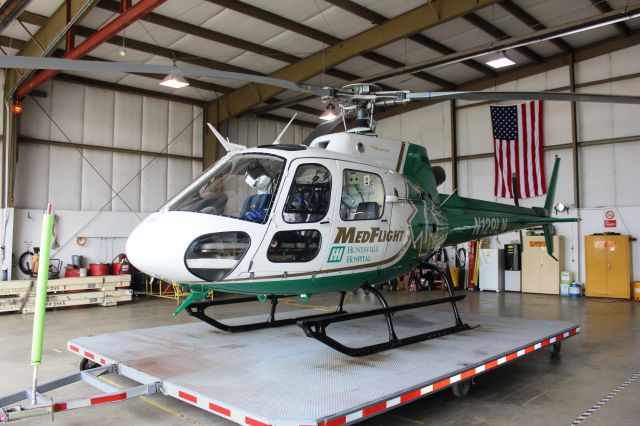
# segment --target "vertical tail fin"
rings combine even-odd
[[[553,209],[556,190],[560,161],[560,159],[557,155],[555,158],[554,166],[550,181],[548,187],[547,191],[547,195],[544,207],[546,215],[550,216]]]
[[[545,202],[544,209],[547,216],[550,216],[554,206],[554,202],[559,170],[560,159],[557,155],[555,158],[554,166],[547,191],[547,196]],[[553,254],[554,248],[552,230],[552,224],[543,224],[543,228],[547,252],[554,260],[559,261]]]

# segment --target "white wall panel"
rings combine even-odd
[[[51,108],[51,95],[45,98],[28,96],[23,100],[23,113],[21,117],[20,135],[31,138],[49,140],[51,136],[51,121],[46,114],[50,114]],[[40,89],[51,93],[51,88],[52,82],[48,81]],[[46,113],[43,112],[43,108]]]
[[[81,210],[81,198],[78,196],[81,192],[83,180],[82,177],[82,168],[85,163],[80,153],[77,149],[70,147],[63,147],[51,146],[49,160],[49,180],[48,191],[49,199],[52,203],[55,209],[68,210]]]
[[[615,205],[615,195],[613,187],[615,181],[613,169],[614,167],[613,150],[611,145],[602,145],[600,146],[584,147],[579,150],[581,197],[582,205],[585,207],[608,206]]]
[[[636,44],[636,45],[610,53],[609,55],[611,63],[611,76],[616,77],[640,72],[640,62],[638,59],[640,56],[640,45]]]
[[[169,102],[168,141],[169,145],[168,150],[169,153],[189,156],[192,154],[193,134],[193,106],[181,103]]]
[[[192,166],[190,160],[174,159],[168,159],[167,182],[167,199],[171,198],[184,189],[192,182]]]
[[[640,135],[640,105],[618,104],[612,104],[612,115],[613,137],[623,137]],[[611,83],[613,94],[620,94],[640,96],[640,78],[628,79],[630,80],[619,81]],[[640,63],[640,59],[636,58],[636,62]]]
[[[611,146],[613,152],[614,166],[610,172],[614,175],[615,179],[614,183],[615,195],[615,205],[620,207],[629,206],[640,206],[640,193],[638,176],[640,176],[638,169],[640,158],[640,137],[638,141],[618,144]],[[640,222],[640,217],[637,221]]]
[[[28,206],[28,208],[45,208],[48,200],[49,170],[49,147],[44,145],[22,144],[19,147],[17,169],[16,168],[15,198],[16,206]]]
[[[612,104],[602,103],[577,103],[577,123],[579,140],[584,141],[604,139],[613,137],[613,108]],[[592,86],[580,90],[580,92],[586,92],[596,94],[611,94],[610,84],[600,84],[602,85]]]
[[[496,199],[493,194],[494,184],[493,170],[494,168],[494,162],[493,158],[485,158],[481,159],[469,160],[460,161],[458,167],[459,175],[458,179],[459,183],[458,195],[492,201]]]
[[[66,142],[79,143],[83,143],[83,126],[85,121],[78,118],[84,116],[85,102],[85,88],[79,85],[62,82],[55,82],[52,86],[49,96],[51,97],[51,115],[57,126],[51,123],[51,140]]]
[[[113,157],[110,152],[97,151],[84,149],[83,153],[85,160],[82,164],[82,177],[81,210],[111,210],[111,203],[112,193],[111,189],[112,179],[112,165]]]
[[[151,212],[156,210],[164,204],[168,200],[167,193],[168,182],[167,179],[167,159],[148,156],[142,156],[142,166],[144,169],[141,175],[141,210],[144,212]]]
[[[113,180],[112,185],[115,192],[120,194],[112,200],[112,210],[123,212],[129,211],[130,208],[137,212],[141,211],[140,200],[140,177],[139,173],[141,165],[141,156],[133,154],[114,153],[113,158]]]
[[[258,120],[257,145],[268,144],[272,143],[275,139],[277,135],[277,122],[270,120]]]
[[[578,62],[575,65],[575,73],[576,83],[581,83],[605,79],[611,77],[610,63],[610,59],[609,55],[604,55]]]
[[[191,162],[192,170],[192,180],[196,180],[196,178],[200,176],[203,172],[202,165],[202,161],[198,161],[194,160]]]
[[[86,86],[85,89],[85,108],[84,112],[83,141],[86,144],[106,146],[113,146],[114,124],[115,91]]]
[[[142,139],[142,149],[147,151],[160,152],[165,148],[168,142],[168,101],[145,97],[143,101]]]
[[[143,106],[143,97],[127,93],[115,92],[114,127],[114,147],[141,150],[142,141],[142,124],[143,116],[142,112]]]
[[[480,106],[466,108],[458,111],[458,155],[464,155],[482,154],[493,151],[493,141],[489,105],[482,105]]]
[[[543,107],[544,113],[543,117],[544,133],[544,144],[547,146],[570,143],[572,138],[571,133],[571,123],[570,119],[571,113],[571,104],[567,102],[550,102],[544,102]]]
[[[205,129],[203,121],[203,111],[202,107],[192,106],[193,112],[192,112],[194,119],[192,137],[192,156],[197,157],[202,157],[203,132],[210,132],[208,125],[206,129]]]

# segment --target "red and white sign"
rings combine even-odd
[[[617,226],[617,222],[615,218],[615,214],[614,210],[609,209],[604,211],[604,227],[607,228],[614,228]]]

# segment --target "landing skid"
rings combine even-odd
[[[389,307],[384,297],[380,291],[371,285],[366,285],[362,288],[375,295],[383,306],[382,308],[353,313],[336,314],[319,318],[312,318],[299,321],[298,324],[307,335],[346,355],[356,357],[364,356],[436,338],[470,329],[469,325],[463,322],[457,308],[456,302],[463,299],[465,295],[454,295],[448,278],[443,274],[449,296],[426,301]],[[393,319],[394,313],[438,304],[451,303],[455,322],[453,326],[402,338],[398,338],[396,334]],[[326,330],[328,326],[335,323],[376,316],[384,315],[387,323],[388,331],[388,341],[367,346],[355,347],[348,346],[328,336]],[[438,271],[436,267],[432,265],[426,265],[424,268]]]
[[[279,302],[279,298],[293,296],[282,296],[270,295],[266,297],[271,303],[270,313],[266,321],[237,325],[230,325],[219,321],[206,314],[205,311],[208,307],[253,302],[257,300],[255,296],[228,299],[201,301],[192,303],[186,307],[186,311],[189,315],[199,319],[214,327],[224,331],[233,333],[256,330],[294,324],[300,321],[316,319],[329,316],[345,314],[343,307],[346,292],[341,292],[340,298],[337,310],[329,313],[290,318],[280,319],[275,319],[276,309]]]
[[[448,293],[448,297],[390,307],[381,292],[370,284],[362,287],[365,291],[374,294],[381,304],[382,308],[352,313],[345,312],[343,308],[346,292],[341,292],[340,300],[336,311],[328,313],[281,319],[275,319],[276,309],[280,298],[293,296],[282,296],[270,295],[266,297],[271,303],[270,313],[266,321],[237,325],[226,324],[206,314],[206,309],[215,306],[255,302],[255,296],[218,300],[210,300],[191,303],[185,309],[188,314],[212,326],[224,331],[234,333],[264,329],[294,324],[298,324],[307,335],[346,355],[356,357],[364,356],[436,338],[470,329],[469,325],[463,322],[457,308],[456,302],[465,298],[465,295],[453,295],[449,280],[443,275]],[[448,327],[398,339],[393,322],[393,313],[441,304],[451,303],[455,322],[453,326]],[[327,327],[335,323],[376,316],[385,316],[389,334],[388,342],[359,347],[350,347],[332,338],[327,335]],[[432,265],[425,265],[423,268],[438,270]]]
[[[307,336],[311,337],[344,354],[355,357],[364,356],[403,346],[436,338],[471,328],[458,317],[454,326],[402,338],[397,337],[393,323],[393,314],[402,311],[451,302],[452,303],[463,299],[466,295],[459,295],[421,302],[382,308],[354,313],[348,313],[304,320],[297,322]],[[326,329],[330,324],[381,315],[385,315],[389,332],[389,338],[387,342],[361,347],[351,347],[341,343],[327,335]],[[367,289],[382,300],[376,290]]]

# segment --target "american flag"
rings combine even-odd
[[[514,198],[514,192],[512,175],[516,175],[516,184],[520,198],[525,198],[543,195],[546,191],[543,150],[543,106],[542,101],[531,101],[519,105],[505,106],[490,106],[493,131],[495,170],[494,196],[505,198]]]

